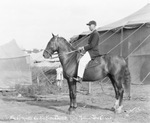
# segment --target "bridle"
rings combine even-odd
[[[45,53],[45,51],[50,55],[51,55],[53,54],[48,51],[49,50],[44,50]]]
[[[70,54],[78,51],[79,53],[79,50],[78,49],[68,52],[62,54]],[[44,51],[45,51],[50,55],[52,55],[52,53],[49,53],[51,52],[45,49]],[[55,44],[56,46],[55,41],[57,41],[59,37],[57,35],[56,38],[54,42],[54,46]],[[61,52],[60,54],[57,55],[62,56]]]
[[[78,48],[77,50],[75,50],[68,52],[62,54],[66,54],[66,55],[69,54],[73,53],[78,51],[79,52]],[[50,55],[52,55],[52,53],[51,53],[47,50],[43,50],[45,51]],[[57,55],[61,56],[63,55],[60,53]]]

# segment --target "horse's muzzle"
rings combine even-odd
[[[52,58],[52,55],[46,52],[44,52],[43,55],[44,58],[47,59]]]

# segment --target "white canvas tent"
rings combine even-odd
[[[150,21],[150,4],[145,5],[143,8],[142,8],[136,12],[122,19],[115,22],[102,27],[98,28],[98,31],[101,31],[108,30],[120,27],[127,26],[127,27],[132,26],[143,23],[149,23]]]
[[[0,89],[10,89],[14,88],[16,84],[30,84],[32,83],[30,67],[30,57],[23,52],[17,45],[15,40],[12,40],[12,41],[4,45],[0,46]]]

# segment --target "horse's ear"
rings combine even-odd
[[[55,36],[52,32],[52,36],[55,37]]]
[[[59,37],[58,33],[57,36],[58,37]]]

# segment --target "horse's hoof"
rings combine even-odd
[[[111,111],[114,111],[114,113],[116,109],[113,107],[112,106]]]
[[[73,107],[75,111],[76,108],[77,109],[78,106],[76,105]]]
[[[131,100],[131,96],[127,96],[129,97],[126,99]]]
[[[71,114],[69,115],[74,114],[75,114],[75,108],[71,107],[68,109],[68,114]]]
[[[122,113],[122,110],[118,110],[118,109],[114,112],[118,114]]]
[[[76,113],[75,110],[69,111],[68,109],[68,114],[70,115],[74,115]]]
[[[123,106],[119,106],[118,110],[117,108],[115,112],[119,114],[123,112],[122,111]]]

